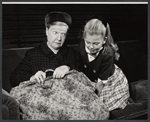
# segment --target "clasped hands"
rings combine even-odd
[[[71,68],[65,65],[61,65],[63,66],[58,67],[54,70],[53,75],[52,77],[55,78],[63,78],[65,75],[66,74],[69,72],[70,69]],[[38,83],[43,84],[44,84],[44,80],[46,79],[46,72],[40,71],[39,71],[29,79],[31,80],[29,81],[36,80]]]

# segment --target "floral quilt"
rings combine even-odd
[[[63,79],[53,79],[51,76],[46,78],[44,85],[40,85],[35,81],[25,81],[19,84],[20,85],[13,88],[12,87],[10,94],[16,99],[19,104],[22,111],[22,116],[24,120],[104,120],[108,119],[109,115],[109,112],[102,102],[100,102],[99,97],[95,94],[94,89],[95,91],[95,83],[91,82],[82,72],[79,72],[75,70],[71,70],[68,74],[67,73]]]

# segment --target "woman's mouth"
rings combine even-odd
[[[97,51],[90,49],[89,48],[90,53],[95,53]]]
[[[61,45],[61,43],[57,42],[59,43],[56,42],[57,45]]]

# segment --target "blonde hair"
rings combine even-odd
[[[97,19],[93,19],[91,20],[85,25],[84,30],[83,36],[84,36],[85,38],[87,33],[91,35],[95,35],[94,34],[98,35],[102,35],[104,38],[106,31],[106,29],[102,22],[103,21],[101,21]]]
[[[119,54],[118,52],[117,54],[118,47],[116,43],[114,43],[113,37],[112,37],[110,29],[108,22],[106,28],[102,21],[96,18],[89,20],[86,24],[84,28],[83,34],[83,38],[85,38],[87,34],[92,35],[101,35],[104,39],[105,37],[105,41],[106,41],[104,45],[103,44],[104,51],[103,49],[103,54],[107,54],[110,53],[110,49],[112,49],[114,51],[115,55],[115,59],[118,60],[119,60],[120,55]]]

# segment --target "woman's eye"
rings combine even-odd
[[[57,32],[55,31],[52,32],[55,34],[57,34]]]
[[[63,33],[60,35],[64,36],[67,34]]]
[[[90,42],[86,41],[87,44],[90,44]]]
[[[98,45],[100,43],[94,43],[94,45]]]

